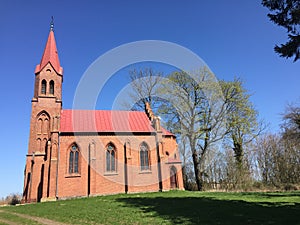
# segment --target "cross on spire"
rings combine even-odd
[[[53,16],[51,17],[50,30],[53,31],[54,29],[54,17]]]

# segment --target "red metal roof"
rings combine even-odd
[[[42,58],[40,64],[37,65],[35,71],[35,73],[39,73],[48,63],[50,63],[56,72],[61,75],[63,71],[61,66],[60,65],[57,49],[55,39],[53,30],[50,30],[50,31],[46,45]]]
[[[120,111],[98,110],[62,110],[61,114],[60,127],[60,132],[155,132],[147,116],[144,112],[134,111]]]
[[[176,136],[174,134],[162,127],[161,130],[162,128],[163,135],[170,136]]]
[[[154,128],[151,125],[151,123],[146,114],[146,113],[139,111],[120,111],[98,110],[65,110],[65,109],[61,111],[60,132],[155,132]],[[163,128],[162,127],[163,135],[170,135],[174,136],[173,134]]]

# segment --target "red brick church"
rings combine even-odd
[[[63,71],[59,61],[52,23],[51,28],[41,61],[36,67],[35,76],[34,95],[32,99],[32,108],[30,125],[29,143],[24,176],[23,202],[29,202],[44,201],[76,197],[91,196],[107,194],[163,191],[173,189],[183,189],[182,171],[175,136],[160,126],[159,117],[155,116],[148,103],[145,108],[145,112],[135,111],[78,110],[62,109],[62,93]]]

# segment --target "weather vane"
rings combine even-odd
[[[54,17],[52,15],[51,20],[52,18],[50,25],[50,30],[52,30],[53,32],[54,28]]]

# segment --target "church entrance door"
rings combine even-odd
[[[175,167],[173,165],[170,169],[170,185],[171,189],[175,189],[178,188],[177,173],[177,171]]]

